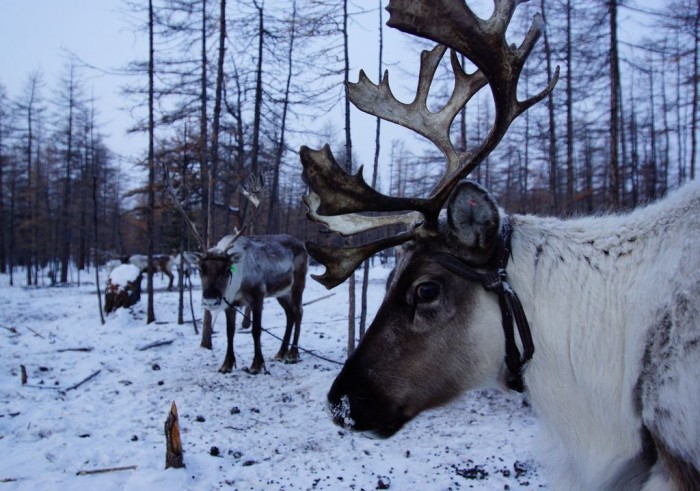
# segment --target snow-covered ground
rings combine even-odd
[[[541,489],[547,486],[531,456],[535,419],[521,397],[487,391],[468,394],[447,406],[422,414],[391,439],[378,440],[334,427],[325,410],[325,396],[340,366],[304,353],[299,364],[287,365],[269,360],[278,350],[280,342],[264,332],[262,342],[269,375],[251,376],[242,370],[251,363],[253,348],[249,332],[237,332],[235,350],[239,367],[226,376],[217,371],[224,357],[225,333],[223,314],[215,323],[214,350],[202,349],[191,322],[177,325],[177,291],[165,292],[166,281],[156,276],[155,308],[157,323],[145,325],[145,295],[133,309],[116,311],[100,325],[94,275],[83,273],[81,286],[51,287],[9,287],[7,275],[0,275],[0,490],[248,490],[350,489],[355,490]],[[346,346],[347,287],[343,284],[332,296],[305,306],[300,346],[330,359],[343,360]],[[165,454],[164,424],[173,401],[177,404],[186,468],[164,470]],[[284,313],[274,300],[267,300],[263,326],[278,336],[284,331]],[[377,311],[389,269],[377,267],[371,273],[370,312]],[[314,280],[307,281],[305,303],[329,294]],[[172,343],[144,350],[139,349],[158,340]],[[127,469],[91,474],[80,472],[122,467]],[[21,385],[22,366],[26,368],[27,384]],[[23,274],[17,273],[14,281],[23,281]]]

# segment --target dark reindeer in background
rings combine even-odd
[[[174,280],[174,276],[171,270],[174,264],[172,256],[165,254],[155,254],[152,258],[152,269],[154,273],[160,272],[169,278],[169,282],[167,287],[168,291],[172,289]],[[148,271],[148,256],[141,254],[136,254],[126,257],[124,263],[128,263],[138,267],[144,273]]]
[[[328,392],[328,405],[335,422],[345,428],[391,436],[422,411],[450,401],[464,391],[486,387],[525,392],[542,424],[541,463],[548,468],[553,490],[700,490],[700,184],[692,183],[665,200],[625,215],[567,220],[505,214],[485,188],[462,180],[495,148],[514,119],[553,90],[559,71],[541,93],[520,102],[516,92],[521,69],[544,27],[538,14],[520,46],[507,44],[506,29],[520,0],[495,0],[493,14],[486,20],[476,17],[463,0],[389,0],[389,26],[440,43],[434,50],[422,54],[416,99],[407,105],[393,98],[386,74],[376,86],[361,72],[359,82],[347,85],[350,99],[359,109],[417,132],[436,145],[446,158],[446,172],[427,198],[397,198],[383,195],[366,184],[360,173],[351,177],[338,166],[327,146],[318,152],[302,146],[300,155],[310,193],[306,198],[310,218],[343,235],[351,235],[389,224],[406,224],[407,231],[360,246],[339,248],[307,243],[309,254],[327,267],[324,274],[315,278],[330,289],[346,280],[366,258],[385,248],[407,243],[373,322]],[[450,141],[450,127],[455,116],[480,89],[488,85],[496,108],[492,128],[481,144],[466,152],[457,151]],[[426,101],[436,68],[448,47],[455,80],[453,93],[441,111],[428,111]],[[478,69],[466,74],[456,54],[465,55]],[[404,212],[396,215],[368,216],[366,212]]]
[[[275,297],[284,310],[286,317],[286,328],[280,348],[274,359],[294,364],[299,360],[298,345],[303,311],[302,300],[308,266],[308,256],[303,243],[289,235],[242,236],[243,232],[252,221],[255,213],[236,234],[224,236],[216,245],[205,252],[195,253],[186,252],[185,256],[190,263],[198,265],[201,274],[202,290],[202,307],[211,312],[224,310],[226,317],[227,346],[225,359],[219,371],[228,374],[236,365],[233,343],[235,328],[235,307],[247,307],[252,313],[252,334],[254,342],[254,357],[248,372],[254,375],[266,371],[261,348],[262,316],[264,298]],[[259,199],[251,190],[243,189],[257,210]],[[195,234],[203,250],[203,240]],[[193,224],[189,222],[194,234],[196,231]]]

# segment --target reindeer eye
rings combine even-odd
[[[429,281],[418,284],[415,288],[415,295],[416,299],[420,302],[431,302],[435,300],[438,296],[440,292],[440,285],[436,282],[432,281]]]

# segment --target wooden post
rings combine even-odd
[[[185,467],[183,456],[183,451],[180,436],[177,409],[174,400],[171,405],[171,409],[165,423],[166,449],[166,459],[165,468],[181,468]]]

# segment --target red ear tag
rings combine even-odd
[[[468,202],[469,205],[472,206],[476,206],[477,204],[476,200],[472,199],[469,199]]]

